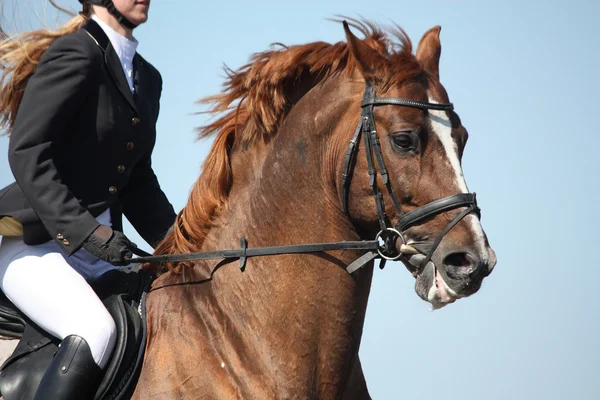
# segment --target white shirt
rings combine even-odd
[[[91,17],[103,30],[109,39],[114,49],[120,60],[131,91],[134,92],[133,77],[133,59],[135,55],[138,44],[138,41],[134,38],[130,40],[116,31],[98,17],[94,13]]]

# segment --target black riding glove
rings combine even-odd
[[[130,259],[134,256],[132,250],[138,247],[128,239],[122,232],[116,231],[105,225],[100,225],[84,242],[82,247],[93,255],[116,266],[124,266],[130,263],[127,259]]]

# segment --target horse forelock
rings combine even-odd
[[[203,165],[203,171],[192,189],[187,203],[178,215],[173,232],[164,239],[155,250],[156,254],[168,254],[198,251],[218,214],[227,206],[229,192],[232,184],[232,173],[229,154],[234,143],[244,143],[247,148],[261,140],[266,142],[276,134],[280,125],[293,106],[312,88],[335,75],[352,77],[358,69],[358,64],[350,55],[349,45],[345,42],[331,44],[324,42],[315,42],[307,44],[290,46],[275,44],[267,51],[255,54],[247,64],[236,70],[225,68],[227,76],[222,93],[198,99],[198,104],[211,104],[208,114],[222,115],[213,122],[198,129],[200,139],[216,134],[211,150]],[[384,30],[374,23],[347,18],[350,24],[364,35],[364,42],[387,59],[387,69],[381,72],[379,85],[382,91],[403,81],[414,78],[424,71],[412,52],[412,43],[404,31],[397,25]],[[179,266],[166,265],[170,271],[179,272]]]

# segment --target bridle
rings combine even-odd
[[[377,239],[383,239],[383,245],[378,250],[379,255],[382,259],[380,269],[385,265],[385,260],[398,260],[403,254],[396,250],[397,239],[407,245],[402,233],[410,227],[421,224],[440,213],[463,207],[467,207],[455,217],[438,236],[434,241],[425,258],[416,269],[417,271],[425,267],[429,262],[444,236],[457,224],[470,213],[474,213],[480,218],[480,210],[477,204],[475,193],[461,193],[438,199],[417,208],[407,213],[403,213],[398,199],[392,188],[382,154],[373,114],[373,107],[387,105],[411,107],[426,110],[453,111],[453,103],[434,103],[424,102],[403,98],[392,98],[376,97],[374,89],[367,80],[361,107],[361,119],[348,146],[342,176],[342,200],[344,211],[349,217],[348,206],[349,191],[353,168],[358,150],[358,143],[361,133],[363,134],[365,150],[371,187],[375,202],[380,228]],[[383,185],[385,186],[398,214],[399,220],[393,228],[388,225],[389,220],[385,213],[383,195],[377,184],[377,173],[373,155],[375,157]]]
[[[446,227],[437,237],[423,260],[413,273],[417,272],[426,266],[445,235],[468,214],[474,213],[480,218],[480,210],[477,205],[475,193],[461,193],[435,200],[406,213],[402,212],[400,203],[392,188],[384,162],[373,116],[373,108],[377,106],[389,105],[410,107],[426,110],[453,111],[453,103],[431,103],[402,98],[390,98],[376,97],[374,88],[367,82],[361,106],[361,118],[347,149],[342,177],[342,201],[344,212],[349,216],[348,203],[350,184],[357,153],[361,132],[363,136],[369,176],[376,207],[380,229],[375,240],[349,241],[254,248],[248,248],[247,240],[242,236],[239,249],[153,256],[138,249],[134,252],[142,257],[129,259],[130,263],[171,263],[215,259],[239,259],[240,270],[244,271],[248,257],[287,254],[301,254],[337,250],[359,250],[368,251],[348,266],[346,270],[351,274],[375,259],[381,259],[380,268],[384,267],[386,260],[398,260],[402,255],[396,245],[399,239],[403,245],[407,245],[402,232],[413,226],[421,224],[443,212],[465,207]],[[374,159],[375,158],[382,182],[386,187],[399,217],[397,223],[392,227],[388,224],[389,220],[385,213],[383,195],[377,184],[377,172]]]

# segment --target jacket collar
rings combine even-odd
[[[83,28],[91,37],[102,50],[104,54],[104,59],[109,74],[121,93],[127,101],[137,116],[137,107],[130,89],[118,56],[113,47],[108,37],[100,26],[95,21],[90,18],[86,22]],[[140,62],[136,63],[136,59],[140,57],[136,54],[134,58],[134,73],[137,77],[139,73],[138,68]]]
[[[135,54],[139,43],[135,37],[128,38],[119,33],[106,23],[101,20],[97,15],[93,14],[90,18],[96,22],[102,29],[107,36],[110,42],[117,53],[122,63],[125,62],[131,62]]]

